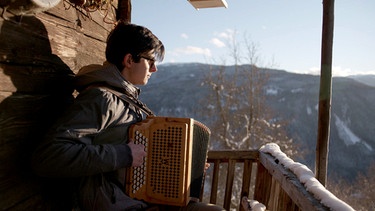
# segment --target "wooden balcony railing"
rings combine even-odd
[[[241,205],[241,201],[244,196],[248,198],[259,202],[266,206],[267,210],[283,211],[306,210],[312,211],[315,210],[336,210],[325,205],[311,193],[310,193],[293,172],[283,166],[278,159],[270,154],[255,150],[242,151],[232,150],[226,151],[209,151],[208,156],[208,161],[211,165],[210,169],[207,173],[203,194],[201,200],[216,204],[223,206],[227,210],[251,210]],[[350,206],[339,200],[333,202],[339,207],[345,207],[345,210],[351,210]]]
[[[213,163],[213,172],[211,177],[212,179],[210,197],[209,203],[218,204],[218,200],[219,184],[219,175],[220,170],[223,164],[226,164],[227,166],[225,186],[223,201],[223,207],[228,211],[231,205],[231,200],[233,193],[233,187],[235,175],[239,172],[236,169],[236,164],[242,164],[242,175],[239,177],[242,179],[241,192],[239,196],[236,197],[240,198],[243,196],[249,196],[250,187],[252,177],[253,167],[255,165],[257,165],[259,155],[258,151],[208,151],[208,163]],[[241,207],[238,208],[241,209]]]

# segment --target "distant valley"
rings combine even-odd
[[[332,84],[332,97],[329,163],[329,174],[333,174],[341,177],[350,179],[355,177],[357,173],[365,171],[370,164],[375,162],[375,114],[374,110],[375,104],[375,76],[353,76],[349,77],[334,77]],[[287,134],[307,152],[304,159],[299,161],[307,165],[313,170],[314,168],[317,133],[319,86],[320,76],[290,73],[283,70],[262,70],[270,77],[267,83],[263,88],[267,96],[266,102],[273,110],[277,118],[288,120]],[[141,98],[158,116],[190,117],[200,120],[197,110],[206,108],[198,103],[207,91],[207,87],[201,86],[209,65],[192,63],[190,64],[168,64],[158,66],[158,72],[153,75],[148,85],[141,87],[142,91]],[[229,72],[234,67],[227,66]]]

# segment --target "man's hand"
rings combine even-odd
[[[206,172],[210,166],[210,163],[205,163],[204,173],[206,173]]]
[[[141,166],[143,164],[144,160],[143,158],[146,156],[146,153],[144,149],[145,147],[143,145],[139,144],[135,144],[133,140],[131,140],[128,144],[128,145],[130,148],[132,153],[133,161],[132,166],[137,167],[137,166]]]

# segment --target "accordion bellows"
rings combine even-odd
[[[151,203],[178,206],[186,206],[191,197],[199,198],[201,191],[209,141],[210,137],[210,130],[203,124],[191,118],[153,117],[148,117],[147,119],[131,126],[129,133],[129,137],[133,139],[136,144],[143,144],[147,153],[145,161],[141,167],[132,167],[127,171],[126,188],[126,193],[131,197]]]

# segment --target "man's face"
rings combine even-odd
[[[134,85],[143,85],[147,84],[148,81],[152,74],[153,73],[157,71],[157,68],[154,60],[150,58],[141,55],[139,63],[135,63],[133,59],[129,65],[125,65],[125,67],[122,72],[121,72],[125,79],[126,79],[131,83]]]

